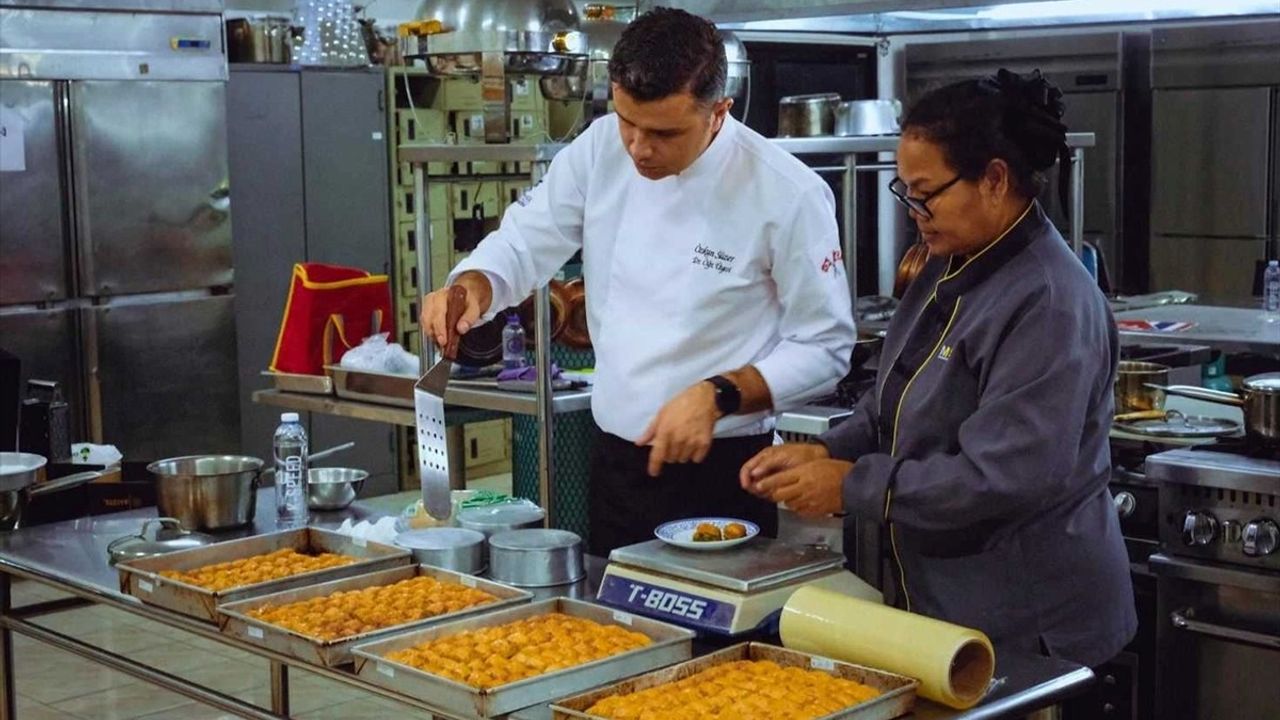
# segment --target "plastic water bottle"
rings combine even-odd
[[[518,369],[526,366],[525,351],[525,333],[517,314],[513,313],[508,315],[507,322],[502,333],[503,365],[505,369]]]
[[[1280,260],[1270,260],[1263,276],[1263,306],[1268,322],[1274,322],[1280,321]]]
[[[280,424],[275,432],[273,442],[274,447],[276,503],[279,527],[284,528],[305,526],[308,520],[308,509],[306,487],[308,472],[308,440],[306,431],[297,413],[282,413]]]

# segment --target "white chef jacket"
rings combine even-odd
[[[595,420],[602,430],[632,441],[641,436],[663,405],[681,391],[707,377],[754,364],[769,386],[776,413],[828,392],[847,371],[855,330],[830,189],[812,170],[730,116],[705,152],[683,173],[652,182],[638,174],[621,140],[615,114],[599,119],[555,158],[542,182],[505,214],[500,226],[454,269],[449,281],[469,269],[484,272],[493,284],[493,300],[486,318],[520,301],[555,274],[576,251],[582,250],[588,323],[596,358],[592,404]],[[756,434],[774,429],[771,413],[723,417],[716,425],[716,437]]]

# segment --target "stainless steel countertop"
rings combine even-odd
[[[0,535],[0,570],[54,577],[85,592],[141,605],[140,601],[120,592],[117,575],[107,561],[106,545],[115,538],[137,532],[145,520],[156,517],[156,508],[144,508],[112,514],[29,527]],[[997,646],[996,677],[1002,679],[989,698],[977,707],[967,711],[955,711],[922,699],[911,717],[929,720],[989,720],[1019,717],[1081,692],[1094,679],[1091,670],[1063,660],[1003,651]],[[358,501],[346,510],[312,514],[312,525],[334,529],[345,519],[377,519],[403,506],[407,494]],[[226,539],[275,531],[274,493],[267,489],[259,491],[256,519],[252,527],[217,535]],[[569,595],[590,598],[604,568],[604,560],[590,556],[587,560],[588,580],[569,588]],[[516,713],[511,717],[531,720],[550,717],[549,707],[541,706]]]
[[[1121,331],[1122,338],[1169,343],[1208,345],[1230,353],[1247,352],[1280,357],[1280,322],[1267,322],[1263,312],[1259,309],[1187,304],[1183,305],[1167,305],[1120,312],[1115,313],[1116,320],[1181,321],[1197,323],[1195,327],[1179,332],[1143,332]]]

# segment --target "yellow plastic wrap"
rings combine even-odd
[[[919,695],[956,709],[968,709],[982,699],[994,673],[994,651],[988,638],[981,632],[815,587],[805,587],[795,592],[784,607],[781,618],[781,637],[784,645],[792,649],[916,678],[920,681]]]

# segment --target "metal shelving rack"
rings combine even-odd
[[[844,259],[851,297],[855,302],[858,296],[856,270],[857,248],[856,177],[858,173],[895,170],[895,164],[882,162],[859,164],[858,156],[873,153],[895,153],[901,136],[895,135],[879,136],[792,138],[781,138],[771,141],[778,147],[796,156],[837,155],[843,157],[843,163],[838,166],[814,169],[819,172],[842,172],[842,185]],[[1071,206],[1071,243],[1076,254],[1081,255],[1084,234],[1083,215],[1084,149],[1095,146],[1097,137],[1092,133],[1068,133],[1066,143],[1072,151]]]
[[[430,250],[432,246],[429,196],[426,187],[427,165],[433,162],[456,163],[474,162],[531,163],[531,179],[536,186],[552,159],[565,146],[561,144],[523,145],[497,145],[404,144],[399,147],[398,160],[411,166],[413,178],[417,246],[418,275],[427,291],[433,271]],[[589,393],[579,393],[577,402],[556,403],[557,393],[552,392],[550,370],[550,303],[548,286],[544,284],[535,291],[534,306],[535,363],[538,369],[533,409],[539,425],[538,444],[539,465],[538,469],[540,502],[547,512],[547,526],[554,526],[552,493],[554,413],[582,409],[582,399],[589,408]],[[423,373],[436,361],[436,348],[422,332],[422,365]],[[446,402],[466,407],[475,407],[465,395],[457,395],[456,401],[447,395]]]

